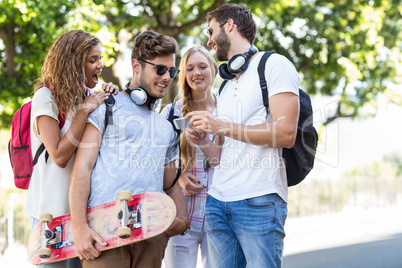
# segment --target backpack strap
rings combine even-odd
[[[228,81],[228,80],[225,79],[220,86],[218,93],[219,96],[221,93],[221,92]]]
[[[39,157],[43,152],[45,149],[45,147],[43,143],[42,143],[38,149],[35,154],[35,156],[32,162],[32,166],[35,166],[37,164]],[[46,161],[47,163],[47,158]]]
[[[174,143],[174,145],[176,145],[178,146],[179,154],[179,165],[177,173],[175,178],[172,184],[167,190],[172,188],[175,185],[178,180],[180,176],[182,171],[181,168],[181,157],[180,140],[180,136],[182,132],[181,130],[176,128],[173,123],[173,120],[180,117],[174,115],[174,110],[176,102],[173,102],[169,113],[168,120],[172,125],[176,134],[176,139]]]
[[[103,133],[104,134],[108,125],[113,125],[113,117],[112,115],[113,107],[115,104],[115,100],[113,94],[111,94],[105,102],[106,106],[105,119],[105,129]]]
[[[268,51],[266,52],[265,52],[260,60],[257,70],[259,75],[260,82],[260,86],[262,91],[262,95],[264,106],[268,116],[269,108],[269,102],[268,93],[267,84],[265,76],[265,69],[266,63],[268,59],[271,55],[275,53],[276,52]]]
[[[34,166],[36,165],[38,161],[40,156],[46,148],[45,149],[45,145],[42,143],[38,149],[35,154],[35,156],[32,162],[32,166]],[[65,123],[66,119],[66,115],[63,115],[59,113],[58,117],[59,123],[59,128],[62,129]],[[49,156],[49,154],[47,150],[46,149],[45,155],[45,163],[47,163]]]
[[[172,123],[173,123],[173,120],[177,118],[178,118],[178,116],[174,116],[174,110],[176,102],[173,102],[171,108],[169,112],[168,121]],[[175,128],[174,126],[175,131],[179,131]]]

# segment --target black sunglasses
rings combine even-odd
[[[165,74],[168,70],[169,72],[170,78],[174,78],[180,71],[181,70],[174,68],[176,67],[168,68],[163,65],[158,65],[147,61],[139,58],[138,60],[152,65],[156,67],[157,70],[156,71],[157,75],[161,76]]]
[[[228,21],[228,20],[226,21],[214,26],[207,29],[207,36],[208,34],[210,38],[211,37],[213,32],[213,31],[212,29],[219,26],[220,27],[221,27],[227,23]]]

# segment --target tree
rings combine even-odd
[[[316,0],[274,0],[268,1],[248,0],[247,4],[251,9],[255,17],[259,28],[255,44],[261,50],[273,50],[285,55],[294,63],[303,79],[302,86],[308,93],[337,96],[337,106],[323,124],[325,125],[340,117],[350,117],[365,116],[364,107],[375,103],[377,96],[386,95],[391,101],[400,102],[400,97],[390,89],[393,84],[401,83],[401,56],[400,52],[401,34],[397,26],[401,24],[400,0],[381,1],[377,0],[366,1],[344,0],[331,2]],[[7,93],[1,92],[0,104],[4,107],[1,111],[0,120],[4,127],[9,125],[10,116],[19,105],[31,92],[32,79],[39,75],[44,53],[61,30],[81,28],[100,37],[105,51],[105,66],[102,76],[105,80],[122,85],[125,78],[119,73],[124,51],[131,47],[135,36],[143,30],[150,29],[173,36],[183,48],[189,43],[205,44],[207,37],[201,34],[202,28],[207,26],[205,22],[205,14],[229,0],[195,0],[191,1],[179,0],[111,0],[53,1],[55,8],[43,1],[21,0],[13,4],[1,3],[0,8],[10,13],[10,17],[0,16],[0,33],[9,28],[7,36],[0,35],[6,49],[1,48],[0,76],[2,89],[8,88]],[[37,13],[39,20],[31,16],[24,21],[18,17],[26,17],[19,6],[25,4],[30,11],[43,9],[44,14]],[[41,36],[42,43],[31,38],[35,51],[29,49],[30,43],[24,41],[21,31],[26,32],[26,36]],[[23,72],[19,66],[27,68],[24,64],[13,66],[10,57],[17,63],[24,60],[33,64],[28,73]],[[176,93],[174,84],[164,99],[164,103],[171,102]],[[13,45],[7,38],[12,33],[18,42]],[[16,75],[24,76],[20,80],[16,79]]]
[[[352,118],[365,115],[363,111],[365,104],[373,104],[378,96],[382,94],[390,94],[390,83],[401,83],[401,73],[396,73],[401,67],[401,54],[399,48],[402,35],[399,28],[401,21],[400,0],[390,1],[366,1],[350,0],[336,1],[304,0],[302,1],[270,1],[269,7],[264,3],[256,3],[254,11],[257,17],[261,18],[260,29],[256,44],[261,48],[274,50],[286,56],[293,61],[303,78],[303,87],[311,94],[319,94],[338,97],[337,107],[324,123],[325,125],[340,117],[348,117]],[[394,95],[390,101],[397,101]]]
[[[13,113],[18,109],[27,97],[31,95],[35,79],[39,77],[42,64],[46,54],[54,40],[63,30],[63,25],[67,22],[68,18],[67,14],[75,7],[74,1],[63,0],[51,1],[29,0],[25,1],[9,0],[5,1],[1,0],[0,5],[0,85],[0,128],[9,127]]]
[[[106,57],[111,57],[110,62],[115,64],[110,67],[105,67],[102,73],[103,78],[116,84],[122,85],[125,78],[118,74],[119,68],[126,68],[123,64],[123,54],[127,47],[132,47],[136,35],[144,30],[148,29],[171,36],[176,39],[182,48],[189,37],[199,36],[201,30],[200,25],[205,22],[206,14],[223,4],[225,0],[208,1],[202,0],[187,1],[175,0],[154,0],[150,1],[146,0],[140,0],[132,2],[118,0],[112,1],[94,0],[95,5],[87,6],[84,13],[81,8],[78,16],[82,16],[80,20],[83,27],[88,26],[88,30],[93,31],[99,30],[103,32],[106,29],[115,43],[113,44],[107,40],[103,40],[114,50]],[[172,83],[164,98],[164,102],[171,102],[177,93],[176,84]],[[201,39],[195,41],[201,44]]]

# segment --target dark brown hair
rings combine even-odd
[[[215,10],[208,13],[206,17],[208,24],[214,18],[218,23],[222,23],[230,19],[232,19],[237,26],[237,28],[242,37],[246,38],[252,45],[256,35],[257,27],[249,8],[243,4],[235,4],[231,3],[229,4],[225,4]]]
[[[134,44],[133,51],[132,49],[131,60],[140,58],[146,60],[151,60],[158,57],[168,56],[172,54],[176,54],[178,50],[178,46],[177,41],[173,38],[169,36],[160,34],[153,31],[145,31],[136,37]]]

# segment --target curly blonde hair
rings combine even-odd
[[[86,89],[85,64],[88,52],[94,46],[100,44],[99,39],[92,35],[82,30],[73,30],[62,35],[56,40],[50,49],[45,59],[42,69],[42,74],[37,80],[34,89],[36,91],[43,86],[48,86],[51,90],[51,95],[60,113],[69,117],[75,112],[76,106],[82,103]]]
[[[193,110],[193,106],[194,100],[193,100],[191,88],[187,82],[186,77],[187,68],[186,67],[188,59],[193,53],[199,52],[203,54],[207,59],[212,70],[212,81],[214,80],[218,72],[218,66],[215,60],[212,56],[207,49],[202,46],[194,46],[187,50],[183,55],[181,59],[179,68],[181,72],[179,76],[179,93],[182,100],[182,115],[184,116]],[[182,163],[182,170],[186,170],[189,166],[190,162],[194,164],[195,159],[194,154],[194,145],[188,140],[184,134],[181,134],[181,139],[180,143]]]

